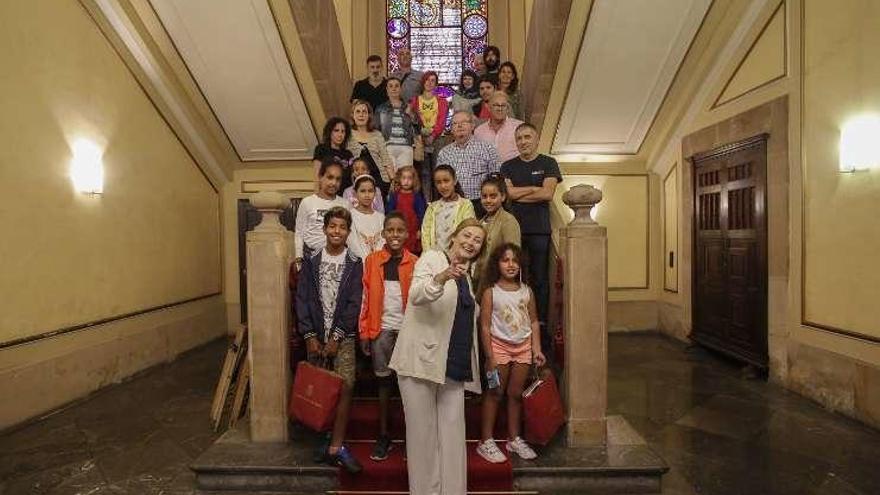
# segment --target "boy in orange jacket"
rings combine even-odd
[[[392,446],[388,428],[388,407],[393,379],[393,373],[388,366],[403,319],[415,264],[418,258],[404,247],[408,234],[405,218],[400,212],[392,211],[385,215],[382,234],[385,240],[385,248],[369,254],[364,261],[362,306],[359,321],[359,330],[361,346],[365,355],[371,356],[374,373],[379,381],[379,408],[380,434],[370,458],[376,461],[386,460]]]

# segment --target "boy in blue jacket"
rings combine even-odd
[[[295,304],[299,331],[305,342],[309,358],[312,362],[322,359],[332,360],[334,371],[340,375],[344,382],[338,405],[332,433],[316,456],[316,461],[329,463],[342,467],[351,473],[358,473],[363,468],[343,442],[345,436],[355,379],[355,347],[358,336],[358,323],[362,297],[362,261],[347,250],[346,241],[351,228],[352,218],[347,209],[338,206],[330,209],[324,214],[323,229],[326,239],[325,247],[303,261],[297,285]]]

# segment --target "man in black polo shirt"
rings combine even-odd
[[[551,157],[537,153],[539,134],[536,128],[528,123],[521,123],[515,131],[515,138],[519,156],[504,162],[501,168],[501,173],[505,178],[511,203],[510,211],[519,221],[522,234],[522,247],[529,260],[528,271],[531,284],[535,294],[539,320],[541,325],[541,344],[543,353],[547,356],[552,356],[552,336],[546,326],[549,301],[549,262],[551,235],[550,214],[550,203],[553,199],[556,187],[562,180],[558,163]]]
[[[367,59],[368,77],[357,81],[353,88],[350,101],[353,101],[357,99],[367,101],[371,106],[374,112],[380,104],[389,100],[386,91],[386,80],[382,73],[383,67],[382,58],[378,55],[370,55]]]

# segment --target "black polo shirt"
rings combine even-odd
[[[556,178],[558,182],[562,183],[562,177],[558,164],[555,159],[539,153],[533,160],[527,162],[518,157],[505,161],[501,168],[501,174],[512,183],[514,187],[542,186],[545,178]],[[534,203],[523,203],[512,201],[510,211],[519,221],[522,234],[551,234],[549,201]]]

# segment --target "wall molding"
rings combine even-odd
[[[57,337],[68,334],[85,330],[93,329],[102,325],[151,313],[222,295],[222,291],[217,291],[211,293],[161,305],[91,321],[45,332],[38,334],[14,339],[0,343],[0,350],[33,343],[43,340]]]

